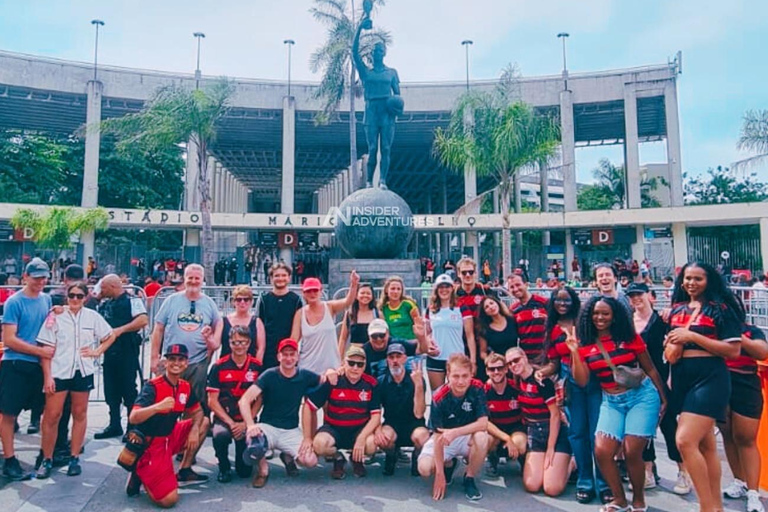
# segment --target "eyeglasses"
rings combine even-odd
[[[571,298],[555,298],[554,301],[556,303],[568,304],[573,302]]]
[[[486,368],[487,372],[492,373],[504,371],[505,367],[503,366],[495,366],[491,367],[488,367]]]
[[[69,293],[68,296],[69,299],[74,299],[81,300],[85,298],[85,294]]]
[[[234,302],[238,303],[243,302],[251,302],[252,300],[251,298],[243,297],[238,297],[234,299]]]
[[[242,346],[247,345],[251,342],[249,340],[245,340],[239,339],[237,340],[230,340],[230,345],[233,346]]]
[[[364,368],[366,363],[363,361],[354,361],[347,359],[346,361],[347,365],[351,367]]]
[[[195,315],[196,313],[196,301],[191,301],[190,304],[190,310],[189,314],[191,315]]]
[[[385,333],[373,333],[375,334],[371,334],[368,336],[372,339],[383,339],[387,336],[386,335]]]
[[[462,276],[470,276],[475,274],[475,270],[465,270],[460,272]]]
[[[511,359],[507,364],[510,366],[520,363],[522,361],[522,357],[518,357],[518,358]]]

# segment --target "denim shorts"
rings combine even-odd
[[[650,379],[646,377],[639,387],[614,395],[603,392],[603,396],[596,431],[615,440],[622,441],[626,435],[647,438],[652,438],[655,434],[659,420],[660,404],[660,398],[657,390]]]

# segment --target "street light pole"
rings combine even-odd
[[[470,88],[469,83],[469,46],[473,44],[473,40],[462,40],[461,44],[465,47],[465,54],[466,76],[466,89],[468,92]]]
[[[196,86],[196,90],[199,89],[199,83],[201,79],[200,62],[201,39],[205,38],[205,34],[201,32],[196,32],[192,34],[197,40],[197,54],[195,76]]]
[[[94,63],[94,76],[93,80],[97,82],[97,72],[98,54],[99,26],[104,26],[104,21],[98,19],[94,19],[90,21],[93,26],[94,24],[96,29],[95,38]]]
[[[291,69],[292,65],[291,63],[292,51],[292,47],[295,43],[295,41],[291,39],[287,39],[282,42],[288,47],[288,97],[291,97]]]
[[[568,77],[567,64],[566,43],[566,39],[569,37],[569,33],[565,32],[562,32],[557,35],[558,38],[562,39],[562,44],[563,66],[563,71],[562,71],[564,82],[565,90],[569,89],[568,88],[567,81]]]

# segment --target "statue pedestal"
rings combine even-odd
[[[402,278],[406,287],[418,287],[421,283],[421,274],[420,261],[416,259],[407,260],[399,259],[330,259],[328,271],[329,281],[328,286],[331,291],[349,287],[349,276],[352,270],[356,270],[360,278],[360,283],[370,283],[376,288],[382,287],[386,279],[391,276],[398,276]]]

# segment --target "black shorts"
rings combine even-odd
[[[731,387],[731,391],[729,404],[731,411],[745,417],[760,420],[763,408],[763,398],[760,377],[756,374],[746,374],[730,371]]]
[[[713,418],[717,421],[725,422],[726,411],[731,394],[731,380],[724,359],[719,357],[693,357],[681,359],[671,367],[672,383],[672,410],[682,413],[691,413]]]
[[[92,374],[84,377],[81,375],[80,371],[76,371],[75,376],[70,379],[58,379],[54,378],[56,392],[62,392],[66,391],[71,392],[88,392],[94,388],[94,377]]]
[[[549,421],[541,421],[543,422],[530,423],[527,425],[528,445],[528,451],[531,452],[545,453],[547,451],[550,427]],[[571,449],[568,437],[568,431],[567,426],[561,423],[555,447],[555,452],[560,453],[571,454]]]
[[[324,424],[318,429],[318,433],[325,432],[333,437],[336,449],[352,449],[356,441],[358,435],[364,427],[364,425],[359,427],[340,427]]]
[[[448,361],[436,359],[429,357],[427,357],[426,365],[427,371],[439,372],[446,373],[446,362]]]
[[[389,422],[385,422],[384,425],[390,427],[394,430],[397,437],[396,440],[396,447],[410,447],[414,445],[411,439],[411,435],[416,428],[422,427],[426,427],[424,419],[417,419],[414,421],[403,421],[399,422],[395,421]]]
[[[44,403],[43,386],[43,376],[42,369],[39,363],[18,360],[12,361],[4,360],[0,365],[0,413],[12,416],[18,416],[23,409],[31,409],[40,406]]]

